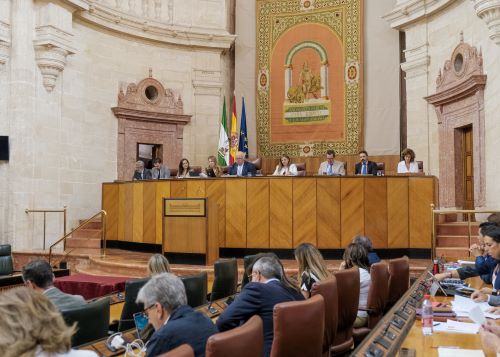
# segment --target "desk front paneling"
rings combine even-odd
[[[346,246],[355,234],[365,234],[373,240],[375,248],[431,248],[431,238],[430,203],[437,202],[435,195],[437,183],[433,177],[301,177],[297,178],[269,177],[260,178],[190,179],[113,183],[103,183],[103,208],[108,212],[107,239],[141,243],[162,243],[163,198],[207,197],[217,202],[219,247],[236,248],[274,248],[291,249],[304,242],[312,243],[323,249],[336,249]]]

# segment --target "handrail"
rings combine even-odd
[[[102,256],[105,257],[106,255],[106,222],[107,212],[104,210],[100,210],[100,211],[82,223],[76,228],[71,231],[58,240],[49,247],[49,264],[51,263],[52,251],[53,247],[60,243],[62,241],[66,242],[66,239],[70,236],[77,230],[88,224],[90,222],[95,218],[100,215],[102,224],[101,239],[103,241]],[[65,242],[64,245],[65,247]]]
[[[65,205],[62,210],[46,209],[36,209],[31,210],[29,209],[25,209],[25,214],[32,213],[44,213],[44,219],[43,240],[43,250],[45,250],[46,234],[46,213],[63,213],[63,220],[64,222],[63,231],[66,236],[67,222],[67,208]]]
[[[500,213],[500,210],[496,209],[497,210],[489,209],[472,210],[454,209],[448,210],[438,209],[434,209],[435,205],[430,203],[431,210],[432,230],[432,240],[431,257],[433,261],[435,259],[436,237],[435,214],[441,214],[460,213],[467,214],[468,231],[469,247],[471,246],[471,214],[484,213]]]

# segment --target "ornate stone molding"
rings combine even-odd
[[[405,56],[405,62],[401,64],[401,68],[406,74],[406,78],[408,79],[424,75],[428,73],[428,66],[430,62],[430,57],[428,54],[428,43],[424,43],[426,44],[410,49],[404,50]]]
[[[223,84],[221,80],[221,71],[214,71],[198,70],[194,69],[194,78],[192,82],[194,89],[195,95],[203,95],[214,96],[219,97],[222,89]]]
[[[436,93],[424,98],[435,107],[438,119],[439,151],[448,154],[440,156],[439,164],[440,168],[440,183],[439,187],[441,207],[464,207],[464,200],[461,194],[466,190],[462,181],[465,169],[462,154],[463,149],[461,140],[457,140],[457,132],[468,126],[472,127],[473,143],[473,194],[475,207],[483,207],[486,201],[485,194],[485,136],[484,113],[484,93],[487,77],[483,72],[483,60],[481,52],[463,41],[463,36],[459,44],[452,53],[451,59],[446,61],[436,80]]]
[[[0,71],[4,67],[8,60],[10,56],[9,54],[10,50],[10,27],[7,23],[0,21]]]
[[[389,22],[391,27],[395,29],[402,29],[415,22],[427,17],[443,9],[454,2],[456,0],[408,0],[403,2],[399,1],[394,9],[389,13],[383,16],[384,19]]]
[[[71,44],[73,35],[67,32],[50,25],[45,25],[36,27],[35,41],[33,41],[35,49],[35,59],[43,77],[43,84],[47,91],[51,92],[55,86],[56,81],[60,73],[64,70],[66,63],[66,59],[69,54],[73,54],[77,51]]]
[[[224,49],[228,49],[233,43],[236,37],[224,30],[215,28],[189,27],[177,26],[172,24],[172,5],[170,2],[168,7],[169,19],[167,22],[161,22],[156,18],[145,17],[138,14],[120,11],[120,8],[112,8],[103,4],[95,2],[92,0],[86,0],[89,4],[89,11],[77,11],[76,15],[86,21],[105,28],[109,30],[136,37],[163,43],[182,46],[207,48]]]
[[[478,17],[485,21],[488,27],[489,31],[489,37],[498,45],[500,45],[500,0],[471,0],[474,4],[474,8]]]

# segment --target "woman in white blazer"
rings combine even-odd
[[[291,161],[288,155],[282,155],[278,164],[273,174],[275,176],[297,176],[298,173],[297,168],[295,164],[291,164]]]
[[[402,151],[401,157],[404,159],[398,163],[397,172],[398,173],[419,173],[418,164],[415,160],[415,154],[413,150],[408,148],[407,148]]]

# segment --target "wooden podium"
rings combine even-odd
[[[178,261],[195,263],[202,262],[206,265],[211,265],[219,258],[218,233],[218,208],[215,200],[206,198],[163,198],[163,233],[162,252],[173,262]]]

